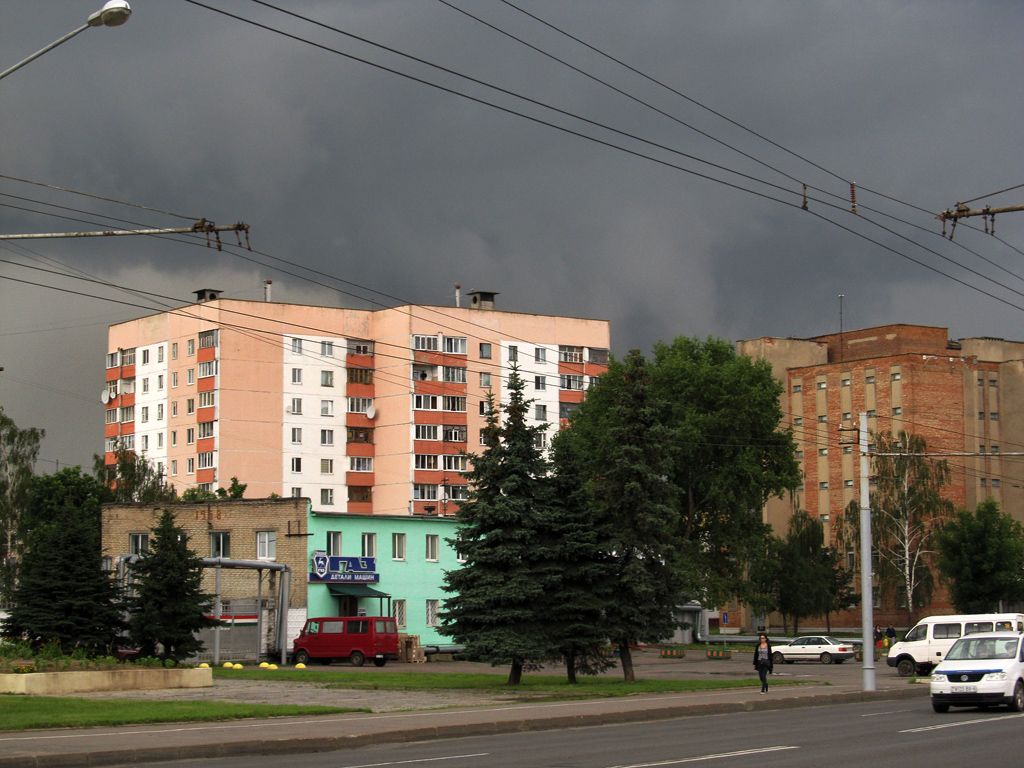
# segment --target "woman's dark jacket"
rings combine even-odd
[[[768,655],[767,664],[767,668],[771,673],[773,670],[773,654],[770,641],[768,641],[767,646]],[[759,666],[759,659],[760,643],[759,641],[755,647],[753,662],[755,667]]]

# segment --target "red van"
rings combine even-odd
[[[361,667],[367,658],[371,658],[376,666],[383,667],[387,661],[397,659],[399,647],[396,619],[392,617],[361,617],[322,617],[308,619],[300,635],[293,641],[293,659],[295,663],[308,664],[312,659],[322,664],[329,664],[336,659],[348,659],[353,666]]]

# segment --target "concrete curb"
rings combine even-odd
[[[517,732],[553,730],[672,719],[676,718],[788,709],[874,701],[899,700],[929,695],[929,689],[923,685],[904,688],[870,692],[859,691],[778,698],[767,698],[733,702],[696,703],[624,711],[541,718],[408,728],[384,732],[330,737],[270,739],[172,747],[154,747],[28,756],[0,757],[0,768],[55,768],[152,763],[178,760],[256,755],[263,756],[327,752],[378,744],[399,743]]]

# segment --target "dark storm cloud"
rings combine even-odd
[[[455,286],[498,290],[501,309],[608,318],[617,354],[681,334],[746,338],[764,334],[815,335],[838,327],[837,293],[846,294],[847,328],[891,321],[951,325],[951,333],[1018,336],[1020,312],[966,289],[817,218],[824,215],[887,246],[968,280],[963,270],[869,224],[869,217],[1020,289],[1022,284],[956,247],[964,244],[1015,272],[1020,255],[987,237],[960,230],[954,245],[940,239],[931,211],[1024,181],[1014,160],[1022,100],[1019,45],[1024,9],[1014,3],[806,2],[523,2],[530,10],[828,169],[836,178],[588,52],[497,2],[457,3],[794,177],[783,176],[570,71],[436,2],[287,2],[287,8],[644,138],[783,186],[776,190],[511,99],[241,0],[210,0],[210,4],[552,122],[798,205],[801,182],[817,187],[809,213],[591,143],[258,29],[184,2],[136,0],[132,19],[122,28],[89,30],[0,83],[0,173],[55,184],[191,217],[250,222],[254,248],[414,303],[449,303]],[[0,281],[0,402],[21,423],[48,427],[45,457],[84,462],[99,446],[105,325],[148,311]],[[107,241],[37,241],[32,251],[124,284],[187,300],[192,289],[209,285],[240,298],[259,298],[262,278],[274,279],[274,299],[370,306],[362,300],[223,253],[159,239]],[[101,0],[39,0],[0,8],[0,67],[8,66],[81,23]],[[188,220],[1,181],[0,190],[156,226],[180,225]],[[92,229],[88,224],[0,207],[0,232]],[[0,264],[0,274],[126,299],[124,295]],[[999,220],[1000,237],[1018,245],[1023,224],[1007,215]],[[849,213],[847,180],[858,181],[861,222]],[[869,188],[918,205],[922,212],[871,194]],[[1024,307],[1024,298],[990,285],[986,288]],[[905,219],[923,230],[873,214],[870,208]],[[993,202],[1020,202],[1012,193]]]

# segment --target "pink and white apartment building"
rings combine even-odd
[[[407,305],[375,311],[225,299],[206,289],[195,304],[110,326],[106,367],[106,461],[112,464],[118,444],[148,457],[180,492],[194,486],[209,490],[228,486],[232,477],[247,485],[248,499],[277,495],[310,498],[314,509],[337,512],[452,514],[466,493],[466,459],[459,452],[480,452],[487,392],[492,391],[498,403],[507,401],[507,377],[515,364],[526,381],[533,419],[557,430],[606,367],[610,336],[608,321],[496,311],[493,293],[470,292],[471,308]]]

